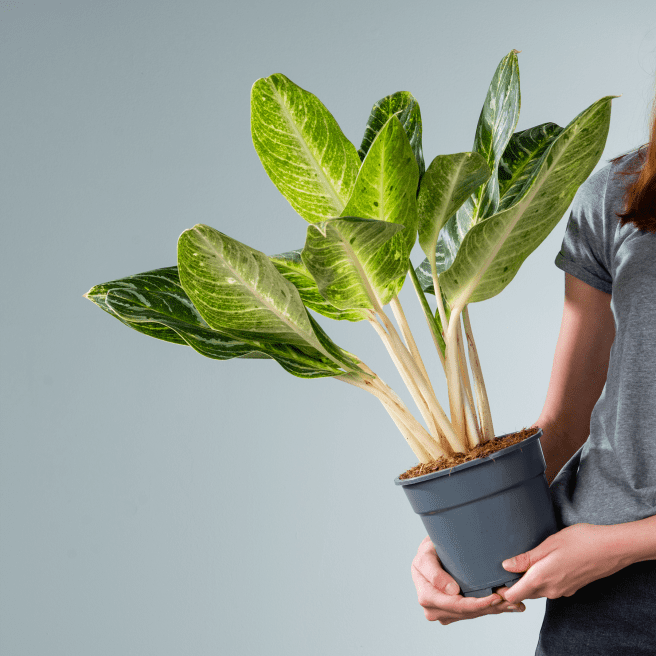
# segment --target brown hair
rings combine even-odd
[[[655,97],[650,120],[650,127],[649,142],[638,148],[608,160],[614,164],[627,155],[637,150],[639,154],[625,170],[616,171],[616,175],[639,175],[636,179],[627,185],[624,197],[624,211],[616,213],[622,227],[628,223],[632,223],[641,230],[656,233],[656,99]]]

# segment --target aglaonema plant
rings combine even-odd
[[[419,105],[409,92],[396,92],[373,105],[359,150],[350,142],[320,100],[279,73],[256,81],[251,92],[251,129],[254,146],[270,179],[308,225],[303,248],[270,257],[202,223],[183,232],[178,241],[178,264],[94,286],[85,296],[126,325],[157,339],[188,345],[210,359],[272,358],[293,375],[305,378],[331,377],[367,391],[380,400],[421,463],[470,450],[494,437],[492,417],[466,306],[493,297],[507,286],[523,263],[559,222],[580,186],[591,173],[605,148],[613,96],[603,97],[578,114],[564,129],[551,122],[515,133],[520,111],[518,51],[513,50],[498,64],[479,117],[472,151],[436,156],[426,169],[422,152],[422,128]],[[425,421],[422,426],[393,390],[360,359],[334,343],[313,316],[313,312],[334,320],[367,321],[382,340]],[[447,378],[449,417],[438,401],[397,294],[410,276]],[[415,269],[409,258],[417,239],[427,258]],[[435,295],[435,310],[428,303],[427,294]],[[384,307],[390,307],[396,326]]]

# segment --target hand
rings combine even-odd
[[[535,548],[501,563],[505,570],[512,572],[526,572],[511,588],[501,588],[497,591],[506,601],[516,603],[525,599],[569,597],[588,583],[610,575],[631,563],[623,548],[618,529],[621,525],[596,525],[580,523],[567,527],[548,538]]]
[[[514,611],[522,611],[526,608],[523,603],[511,604],[505,603],[500,595],[494,594],[482,598],[470,597],[464,597],[459,594],[459,587],[453,578],[443,570],[430,538],[426,537],[422,542],[412,564],[412,577],[416,587],[420,605],[424,608],[425,617],[430,621],[439,621],[443,626],[459,620],[471,619],[485,615]]]

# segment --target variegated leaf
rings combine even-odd
[[[410,92],[400,91],[383,98],[374,104],[370,113],[361,145],[358,154],[361,160],[365,158],[373,141],[392,115],[396,115],[402,125],[411,146],[417,162],[420,176],[424,173],[425,169],[422,147],[422,125],[419,104]]]
[[[521,195],[512,206],[474,226],[465,237],[454,263],[440,278],[440,284],[451,307],[488,299],[502,291],[515,275],[523,262],[547,236],[561,219],[579,187],[591,173],[603,153],[609,128],[612,96],[606,96],[585,109],[552,141],[522,189]]]
[[[375,309],[376,303],[385,304],[390,300],[398,286],[397,279],[407,274],[408,261],[397,257],[398,253],[384,247],[404,227],[397,224],[357,217],[342,217],[308,227],[305,247],[302,252],[303,261],[317,283],[320,293],[334,306],[345,309],[351,308],[360,309],[363,319],[368,316],[367,310]]]
[[[506,209],[512,205],[522,194],[523,188],[540,162],[541,157],[554,139],[562,132],[563,128],[554,123],[545,123],[523,131],[512,134],[498,168],[500,200],[498,211]]]
[[[301,249],[268,257],[282,275],[296,287],[305,306],[317,312],[322,315],[335,320],[359,321],[363,319],[361,313],[351,310],[342,310],[329,303],[320,293],[316,282],[301,259]]]
[[[500,202],[498,175],[498,166],[517,123],[520,110],[520,89],[519,70],[516,50],[512,50],[498,65],[488,90],[478,122],[472,151],[480,154],[485,158],[492,173],[488,181],[465,201],[463,205],[447,221],[439,235],[436,250],[436,264],[438,273],[445,271],[453,264],[463,239],[472,226],[497,212]],[[422,282],[430,276],[431,268],[427,258],[421,264],[417,271],[417,275]],[[432,277],[425,291],[433,292]]]
[[[407,137],[397,116],[392,116],[376,136],[360,169],[353,193],[342,216],[359,217],[403,225],[405,228],[386,243],[378,255],[379,260],[407,262],[417,237],[417,204],[416,197],[418,181],[418,168]],[[386,302],[399,292],[405,280],[405,274],[395,278],[394,286],[387,288],[383,294]]]
[[[343,355],[335,359],[317,336],[312,319],[308,314],[294,285],[284,278],[265,254],[249,247],[208,226],[200,224],[182,233],[178,242],[178,265],[181,284],[200,314],[210,327],[225,334],[250,341],[254,340],[276,344],[288,344],[304,351],[314,349],[349,370],[357,370],[356,362],[335,345],[335,351]]]
[[[159,322],[141,322],[134,324],[118,316],[112,309],[107,306],[106,297],[110,289],[141,289],[149,292],[168,291],[178,289],[183,293],[179,280],[176,266],[150,271],[101,284],[95,285],[84,296],[110,315],[129,327],[148,336],[177,344],[186,345],[185,340],[181,338],[179,334],[170,328]]]
[[[345,136],[334,118],[316,96],[302,89],[282,74],[275,74],[256,81],[251,90],[251,130],[254,146],[269,177],[293,207],[306,221],[313,223],[340,216],[351,194],[360,164],[356,149]]]
[[[248,343],[211,329],[198,313],[180,285],[177,267],[169,267],[131,276],[93,287],[86,296],[93,302],[126,325],[138,331],[160,339],[190,346],[201,355],[214,359],[249,358],[274,359],[287,371],[299,377],[312,378],[338,375],[343,372],[334,363],[316,350],[306,349],[307,353],[288,344],[274,344],[255,341]]]
[[[491,172],[484,158],[478,153],[465,152],[438,156],[433,160],[424,175],[417,199],[419,222],[419,243],[429,259],[434,257],[438,235],[445,223],[472,193],[490,178]]]

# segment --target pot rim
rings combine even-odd
[[[401,479],[397,476],[394,480],[394,484],[404,486],[418,484],[426,481],[459,472],[468,468],[495,460],[525,446],[529,443],[541,437],[543,432],[540,427],[536,433],[518,443],[509,446],[490,455],[477,458],[455,466],[451,468],[429,473],[424,475],[415,477],[408,479]],[[501,439],[512,433],[508,433],[494,438],[495,439]]]

